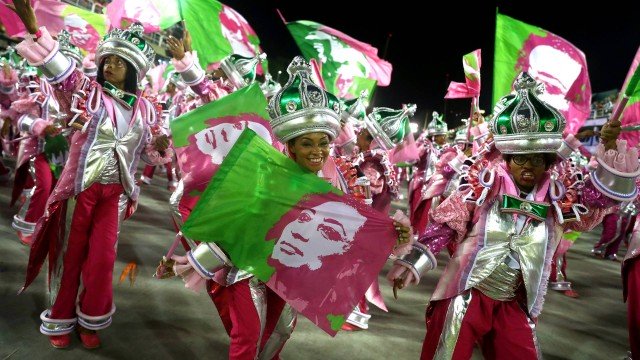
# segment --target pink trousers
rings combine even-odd
[[[118,205],[120,197],[123,193],[123,187],[119,184],[101,184],[95,183],[77,196],[69,233],[67,248],[63,261],[63,270],[60,289],[50,314],[51,319],[70,319],[76,317],[76,300],[82,278],[83,289],[77,302],[82,313],[94,317],[99,317],[110,313],[112,309],[113,299],[112,277],[116,255],[117,235],[119,223],[119,216]]]

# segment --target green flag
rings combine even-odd
[[[182,229],[183,233],[189,238],[205,242],[214,242],[228,253],[235,266],[250,272],[265,282],[270,278],[274,270],[266,261],[273,251],[274,241],[264,241],[267,233],[278,220],[291,208],[291,203],[296,204],[308,193],[318,193],[341,192],[329,183],[316,175],[303,169],[292,160],[279,152],[251,130],[245,130],[239,138],[221,165]],[[246,242],[241,240],[252,241],[253,246],[247,247]]]
[[[395,243],[397,234],[390,218],[340,191],[325,180],[303,168],[271,146],[251,129],[245,129],[207,187],[182,229],[186,237],[205,242],[213,242],[226,252],[233,265],[253,274],[297,310],[326,332],[334,335],[382,269]]]
[[[215,0],[180,0],[181,12],[187,29],[190,33],[192,38],[192,48],[198,52],[198,58],[201,66],[205,70],[211,63],[217,63],[225,57],[233,53],[248,57],[254,56],[260,52],[259,39],[255,32],[244,18],[233,9]]]
[[[563,114],[567,122],[566,132],[576,133],[589,116],[591,103],[591,90],[586,59],[583,52],[565,39],[548,31],[501,14],[497,14],[496,24],[494,67],[493,104],[497,103],[499,99],[512,91],[512,84],[520,72],[527,72],[532,77],[545,85],[546,91],[540,95],[541,99],[555,108]]]
[[[376,85],[383,86],[389,85],[391,79],[392,65],[388,62],[378,57],[376,48],[370,45],[357,40],[333,28],[311,21],[294,21],[286,24],[301,52],[307,60],[316,59],[321,65],[321,74],[326,86],[326,90],[341,98],[348,99],[357,98],[363,90],[367,90],[371,97]]]

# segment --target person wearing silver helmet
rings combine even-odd
[[[20,142],[16,167],[16,176],[14,182],[13,199],[22,192],[26,192],[25,201],[13,219],[12,226],[16,231],[21,242],[26,245],[30,246],[32,242],[32,236],[37,222],[45,212],[47,200],[66,161],[69,146],[67,136],[68,132],[60,133],[59,129],[63,127],[62,120],[58,113],[58,105],[51,86],[37,75],[35,67],[22,73],[25,80],[21,82],[22,86],[23,97],[12,103],[11,108],[14,112],[14,125],[23,138]],[[73,60],[78,68],[82,58],[79,48],[70,43],[70,35],[66,30],[62,30],[57,36],[60,52]]]
[[[540,355],[535,332],[537,318],[541,313],[551,268],[552,259],[564,230],[588,231],[601,222],[603,217],[622,201],[632,201],[637,195],[636,180],[640,173],[637,148],[626,149],[625,143],[616,140],[620,130],[620,121],[611,121],[602,130],[602,142],[595,156],[597,166],[584,178],[580,169],[568,159],[570,154],[578,149],[580,142],[571,135],[562,138],[566,122],[557,110],[538,98],[541,89],[527,73],[521,73],[515,83],[515,95],[503,98],[489,125],[496,150],[503,155],[490,162],[485,154],[471,165],[459,188],[431,212],[433,220],[420,236],[411,253],[397,260],[387,276],[397,289],[418,283],[422,274],[436,267],[435,255],[451,241],[457,242],[457,248],[435,289],[426,312],[427,333],[423,345],[421,359],[446,358],[471,358],[475,344],[480,344],[485,358],[508,359],[540,359]]]
[[[417,141],[419,148],[419,159],[415,165],[413,173],[409,183],[409,204],[411,223],[418,234],[425,230],[428,220],[428,215],[432,203],[423,197],[428,181],[433,175],[436,169],[436,165],[440,156],[444,149],[448,147],[446,140],[446,135],[449,129],[441,114],[440,116],[435,110],[432,115],[433,119],[428,125],[426,130],[420,136]]]
[[[45,259],[49,255],[50,287],[58,293],[51,293],[50,308],[42,311],[40,331],[49,337],[50,344],[57,348],[69,347],[70,333],[77,327],[84,347],[92,349],[101,345],[96,331],[107,328],[111,323],[115,307],[113,299],[112,276],[116,255],[116,245],[121,221],[134,211],[139,191],[134,181],[138,161],[142,158],[152,163],[159,162],[169,155],[165,151],[169,143],[167,136],[161,133],[154,104],[139,95],[137,86],[153,62],[154,52],[142,37],[142,26],[134,25],[125,30],[115,29],[108,33],[98,45],[95,58],[98,69],[96,81],[92,81],[76,68],[75,61],[62,54],[58,42],[53,39],[45,27],[38,28],[36,16],[29,0],[15,0],[9,6],[18,14],[29,34],[17,47],[18,52],[32,65],[39,67],[47,81],[52,87],[63,112],[69,116],[64,121],[65,128],[73,131],[68,161],[48,201],[47,210],[35,232],[23,291],[32,283]]]
[[[185,258],[176,258],[176,265],[203,269],[220,271],[224,275],[214,274],[209,277],[225,283],[216,287],[216,293],[212,297],[228,332],[231,337],[229,355],[229,359],[279,359],[280,352],[293,331],[296,321],[296,311],[267,286],[249,273],[228,265],[229,261],[221,250],[216,248],[213,243],[205,243],[190,251]],[[340,105],[337,99],[312,81],[310,76],[311,68],[302,57],[295,57],[288,68],[289,79],[282,89],[270,99],[268,109],[274,134],[280,142],[284,144],[286,154],[292,158],[302,169],[325,178],[335,186],[346,192],[351,190],[343,176],[338,162],[329,155],[330,145],[337,136],[340,129]],[[403,243],[409,240],[410,227],[395,223]],[[223,263],[227,263],[222,270],[218,270]],[[204,272],[200,271],[198,276],[204,276]]]

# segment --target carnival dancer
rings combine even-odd
[[[474,161],[465,152],[470,153],[471,147],[467,139],[466,130],[464,126],[460,131],[456,132],[456,136],[454,139],[455,145],[447,147],[443,149],[435,166],[434,172],[423,187],[422,199],[426,200],[429,208],[434,209],[457,189],[464,173]],[[447,245],[447,249],[450,256],[455,252],[456,242],[451,242]],[[422,223],[426,222],[427,226],[431,221],[429,212],[422,215],[428,218],[418,221]]]
[[[535,336],[535,323],[542,309],[553,257],[563,230],[587,231],[597,225],[606,213],[613,211],[619,202],[633,200],[637,194],[635,180],[638,175],[637,149],[626,150],[626,142],[615,142],[620,131],[620,122],[610,123],[603,128],[600,145],[595,157],[598,164],[586,180],[582,178],[582,172],[565,158],[580,145],[572,135],[563,140],[564,119],[558,111],[538,98],[539,85],[526,73],[521,73],[515,81],[516,94],[503,97],[497,105],[490,125],[496,149],[502,153],[503,160],[492,163],[483,158],[473,164],[464,178],[460,188],[431,213],[434,220],[420,237],[412,253],[398,260],[387,276],[399,288],[418,281],[422,273],[436,266],[435,255],[450,241],[458,242],[457,250],[448,263],[433,294],[426,313],[427,334],[423,344],[422,359],[471,359],[474,344],[480,343],[485,358],[508,359],[538,359],[540,355]],[[557,153],[564,161],[556,161]]]
[[[409,125],[410,117],[416,112],[416,105],[409,104],[398,110],[387,108],[374,108],[370,114],[361,120],[363,125],[358,133],[356,142],[358,153],[349,160],[368,179],[371,198],[371,206],[380,212],[389,215],[391,208],[391,201],[397,198],[398,192],[398,186],[396,174],[394,168],[389,159],[389,152],[404,141],[407,136],[412,136]],[[386,312],[386,306],[383,302],[377,279],[370,287],[364,297],[356,306],[343,325],[342,330],[352,331],[368,329],[368,324],[371,317],[367,300]]]
[[[159,132],[159,125],[155,122],[157,107],[147,100],[136,95],[138,85],[153,62],[154,52],[142,37],[143,26],[133,25],[126,30],[114,29],[99,43],[95,54],[98,67],[97,82],[90,81],[80,70],[75,69],[74,62],[59,51],[59,45],[51,36],[45,27],[38,28],[33,9],[28,0],[15,0],[10,6],[20,17],[30,35],[16,47],[18,52],[31,64],[39,67],[49,83],[53,86],[63,112],[70,115],[69,126],[76,130],[72,135],[68,161],[48,201],[46,214],[38,221],[30,254],[24,291],[36,277],[47,255],[49,259],[51,302],[51,308],[42,311],[40,331],[49,337],[50,344],[58,349],[70,345],[70,334],[77,325],[82,343],[87,348],[96,348],[101,344],[96,331],[110,326],[115,309],[113,298],[112,279],[120,222],[135,209],[138,192],[134,179],[138,161],[142,157],[150,161],[161,159],[168,144],[167,137]],[[78,295],[82,279],[82,291]]]
[[[428,213],[432,202],[423,198],[424,188],[435,171],[435,167],[442,152],[446,146],[446,135],[448,131],[447,125],[439,114],[434,111],[432,120],[428,125],[426,130],[417,141],[420,150],[419,159],[416,165],[411,179],[409,185],[409,205],[411,221],[412,226],[418,234],[424,231],[428,221]]]
[[[0,131],[0,137],[3,145],[1,150],[4,156],[12,156],[13,153],[10,141],[11,132],[12,128],[11,113],[9,109],[13,101],[17,100],[19,97],[17,89],[18,79],[17,66],[14,61],[14,56],[15,50],[10,47],[0,55],[0,120],[2,123],[2,127]],[[0,160],[0,182],[8,181],[11,176],[11,170],[5,166]]]
[[[230,341],[229,359],[279,359],[279,354],[294,328],[296,320],[296,312],[274,292],[250,274],[233,267],[228,266],[212,275],[201,269],[212,269],[204,264],[219,264],[222,257],[226,258],[223,252],[212,243],[205,243],[189,252],[185,258],[176,257],[176,272],[185,273],[185,266],[191,270],[191,274],[184,279],[189,284],[192,276],[203,277],[224,283],[219,296],[214,298],[214,302],[224,301],[223,307],[229,310]],[[349,186],[329,154],[330,144],[337,136],[340,130],[339,112],[340,104],[334,96],[326,92],[311,80],[311,67],[300,57],[296,57],[288,67],[289,79],[280,92],[270,99],[268,108],[274,133],[285,146],[286,153],[305,170],[316,173],[344,191],[349,191]],[[407,242],[410,236],[408,227],[396,222],[401,234],[402,242]]]
[[[20,143],[16,167],[16,175],[13,192],[14,196],[25,189],[30,188],[24,203],[13,219],[12,226],[17,232],[19,238],[23,244],[30,245],[37,221],[42,217],[45,211],[47,200],[53,189],[67,159],[69,144],[66,136],[68,132],[62,134],[60,130],[65,126],[59,122],[63,119],[57,115],[58,105],[50,86],[45,80],[38,78],[34,68],[33,72],[25,75],[23,83],[25,93],[30,95],[14,102],[11,107],[15,114],[15,126],[24,138]],[[81,67],[82,57],[79,48],[70,43],[70,35],[66,30],[62,30],[57,36],[60,52],[72,60],[76,68]],[[27,173],[32,179],[25,179]],[[32,188],[27,184],[33,184]]]
[[[256,78],[258,64],[264,59],[264,55],[248,58],[233,54],[222,60],[220,68],[214,71],[215,81],[207,76],[198,63],[197,54],[190,49],[188,32],[182,40],[171,38],[167,39],[168,50],[173,56],[172,62],[177,72],[187,87],[183,91],[183,98],[179,103],[175,104],[177,112],[181,114],[190,111],[200,104],[216,100],[253,83]],[[186,252],[196,248],[197,244],[181,236],[180,229],[191,213],[197,199],[196,197],[185,197],[183,193],[184,189],[182,180],[180,180],[176,190],[170,198],[170,206],[175,227],[178,232],[177,236]],[[239,321],[233,319],[229,304],[233,298],[230,292],[225,290],[226,281],[217,282],[209,280],[205,284],[207,293],[215,305],[222,322],[228,334],[232,339],[239,336],[232,333],[239,328],[232,325]],[[171,267],[174,262],[170,259],[163,259],[156,274],[163,278],[172,277]],[[273,81],[260,88],[272,97],[281,87]],[[234,274],[237,282],[252,276],[236,269],[230,272]],[[230,354],[245,351],[243,345],[234,345],[230,350]]]
[[[618,212],[607,215],[604,219],[602,232],[600,240],[596,243],[591,251],[595,255],[613,261],[619,261],[617,255],[618,250],[622,242],[628,243],[630,237],[635,224],[636,217],[638,213],[638,205],[632,202],[622,206]]]

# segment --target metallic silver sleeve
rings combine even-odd
[[[38,119],[39,118],[35,116],[30,114],[24,114],[18,121],[18,130],[21,132],[26,132],[30,134],[31,134],[32,128],[35,123]]]
[[[188,252],[187,254],[189,262],[199,274],[206,278],[211,279],[217,271],[226,266],[231,266],[230,261],[221,249],[214,243],[201,243],[194,249]]]
[[[205,73],[196,62],[195,58],[192,65],[188,67],[185,71],[180,73],[186,85],[191,86],[196,85],[202,81],[205,77]]]
[[[39,67],[43,74],[46,78],[49,83],[54,84],[59,82],[75,69],[75,62],[63,55],[59,50],[49,61]]]
[[[435,268],[437,264],[436,258],[426,246],[420,243],[413,243],[411,253],[402,256],[395,261],[395,263],[399,263],[404,265],[408,265],[408,267],[412,272],[414,276],[414,282],[417,284],[424,273]]]
[[[606,196],[612,199],[626,202],[633,201],[637,195],[637,188],[635,183],[636,179],[640,174],[640,169],[632,173],[623,173],[609,166],[598,158],[598,167],[590,173],[593,184],[596,188]]]
[[[571,154],[576,150],[572,149],[566,141],[563,141],[560,147],[556,152],[561,158],[565,160],[569,158]]]

